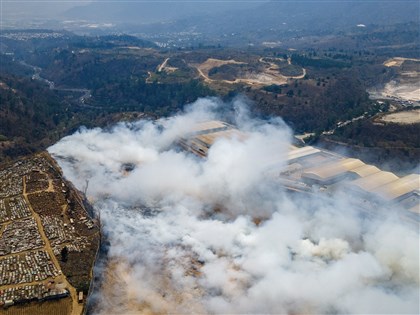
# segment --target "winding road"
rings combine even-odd
[[[87,108],[100,109],[100,107],[85,104],[86,100],[87,100],[92,97],[91,92],[91,90],[82,88],[71,88],[57,87],[55,83],[54,82],[44,78],[40,76],[42,69],[39,67],[28,64],[26,62],[22,61],[20,63],[25,66],[31,68],[34,72],[33,76],[32,74],[32,79],[40,81],[48,85],[51,90],[61,91],[75,93],[79,93],[83,94],[78,98],[78,104],[79,106]]]

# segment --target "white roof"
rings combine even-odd
[[[378,172],[365,177],[360,178],[351,182],[350,183],[351,186],[356,187],[365,191],[370,192],[379,187],[400,179],[394,174],[390,172],[380,171]]]
[[[420,203],[417,203],[419,204],[412,206],[414,207],[409,208],[408,211],[409,211],[416,214],[420,215]]]
[[[412,174],[409,175],[372,190],[372,192],[378,194],[383,198],[387,200],[392,200],[401,197],[410,193],[411,192],[420,190],[420,174]]]
[[[347,159],[342,159],[325,164],[307,169],[303,172],[302,177],[314,179],[321,181],[327,181],[337,177],[343,175],[349,171],[359,167],[365,165],[363,162],[358,159],[350,158],[345,158]]]
[[[366,165],[366,164],[356,168],[349,171],[351,172],[358,175],[360,177],[365,177],[376,173],[380,171],[380,169],[372,165]]]
[[[221,121],[214,120],[212,121],[206,121],[200,122],[194,125],[192,129],[193,132],[200,131],[208,130],[226,127],[228,127],[230,125]]]
[[[236,129],[228,129],[228,130],[206,133],[207,134],[202,134],[194,136],[194,138],[199,140],[207,144],[208,145],[212,145],[217,139],[224,138],[235,138],[240,140],[244,140],[246,138],[246,134]]]
[[[288,155],[288,159],[289,161],[292,160],[307,156],[321,152],[320,150],[315,148],[311,146],[307,146],[300,148],[289,151]]]

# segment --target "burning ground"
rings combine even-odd
[[[172,146],[178,137],[191,131],[194,123],[217,118],[224,104],[215,99],[202,99],[186,108],[184,113],[158,122],[144,121],[119,124],[110,129],[81,129],[48,149],[58,161],[65,174],[79,189],[84,190],[88,182],[87,194],[100,214],[104,231],[109,242],[108,260],[104,267],[96,269],[103,277],[102,286],[93,294],[95,314],[161,313],[419,313],[419,242],[418,231],[400,222],[387,205],[373,210],[381,214],[372,218],[359,212],[348,195],[340,190],[333,194],[291,194],[284,191],[274,178],[265,172],[275,161],[279,170],[285,164],[292,133],[281,120],[261,121],[248,118],[241,100],[235,102],[235,121],[239,129],[247,133],[246,139],[219,139],[210,149],[205,160]]]

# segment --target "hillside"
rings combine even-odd
[[[0,165],[0,239],[0,313],[9,315],[22,314],[57,314],[78,315],[83,313],[85,299],[78,300],[79,292],[83,296],[87,295],[91,286],[92,272],[100,241],[100,228],[91,216],[86,199],[71,183],[64,179],[60,168],[47,152],[16,160],[11,163]]]
[[[72,114],[68,109],[67,105],[61,100],[45,86],[35,81],[2,74],[0,77],[0,87],[1,91],[0,96],[0,158],[13,157],[34,152],[39,147],[45,147],[62,136],[67,125],[71,122]]]
[[[367,120],[395,105],[380,103],[370,99],[368,91],[388,86],[390,81],[401,81],[401,73],[418,71],[412,60],[400,67],[388,66],[390,53],[412,55],[416,54],[415,46],[402,44],[393,48],[357,49],[347,47],[348,43],[329,42],[333,47],[290,50],[281,47],[240,49],[217,47],[208,47],[172,50],[159,48],[150,42],[127,35],[91,36],[78,36],[73,34],[38,30],[2,33],[5,40],[2,57],[3,65],[0,75],[2,88],[0,113],[1,159],[23,155],[44,148],[83,125],[88,126],[106,125],[125,112],[152,116],[168,116],[178,112],[186,105],[201,97],[218,96],[229,104],[237,97],[247,96],[252,113],[263,118],[282,117],[296,133],[313,133],[316,140],[320,134],[333,133],[338,125],[356,119]],[[365,36],[360,42],[382,43],[377,38],[395,37],[395,28],[387,32]],[[393,147],[392,139],[387,136],[382,141],[372,139],[370,146]],[[399,140],[411,148],[410,139],[404,140],[411,133],[403,131]],[[354,138],[356,144],[357,135],[346,131],[342,138],[350,137],[349,142]],[[408,27],[409,36],[407,42],[416,31]],[[416,158],[419,154],[412,150],[408,156]],[[340,129],[334,136],[338,138],[345,129]],[[226,108],[227,114],[234,108]]]

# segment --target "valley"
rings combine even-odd
[[[419,313],[418,227],[419,215],[420,106],[419,7],[416,1],[403,0],[404,4],[386,1],[241,1],[221,2],[210,0],[201,3],[170,1],[164,3],[91,1],[43,3],[3,2],[0,35],[0,315],[165,314],[410,314]]]
[[[166,51],[130,36],[118,36],[99,38],[84,38],[66,33],[61,36],[48,37],[35,44],[30,38],[6,33],[7,55],[16,57],[4,57],[4,66],[2,85],[11,99],[9,85],[24,104],[31,99],[26,86],[36,85],[38,89],[50,90],[43,94],[58,104],[45,121],[53,121],[48,139],[39,134],[37,141],[22,145],[33,135],[22,138],[25,130],[11,132],[7,127],[13,119],[13,110],[2,116],[7,130],[0,131],[4,139],[0,145],[1,151],[16,156],[36,147],[43,148],[58,136],[63,135],[83,124],[92,126],[120,112],[141,112],[149,115],[164,116],[176,113],[187,103],[195,101],[198,97],[217,96],[230,101],[240,94],[250,99],[252,112],[265,117],[280,116],[298,133],[312,133],[311,142],[320,138],[335,138],[342,142],[341,131],[333,135],[337,126],[344,131],[358,124],[377,120],[376,116],[389,111],[399,111],[417,106],[418,61],[414,58],[388,58],[369,50],[359,51],[340,49],[291,51],[280,48],[250,49],[246,51],[227,48],[209,48]],[[418,156],[418,145],[413,147],[407,144],[406,149],[399,145],[389,154],[404,158],[401,150],[410,151],[409,157]],[[21,68],[28,74],[19,80],[29,82],[16,89],[16,71]],[[18,47],[35,48],[39,45],[49,47],[34,54],[24,54]],[[64,36],[70,36],[72,45],[64,48],[62,43]],[[383,147],[387,139],[370,144]],[[387,149],[392,149],[395,145],[387,144]],[[39,105],[45,101],[36,101]]]

